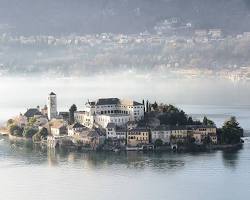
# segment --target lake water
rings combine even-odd
[[[87,199],[114,200],[116,199],[125,200],[129,199],[162,200],[170,199],[175,200],[190,199],[199,200],[209,200],[213,199],[224,200],[248,199],[250,195],[250,143],[245,143],[243,149],[227,152],[217,151],[202,153],[185,153],[181,154],[175,153],[142,153],[138,152],[120,153],[82,153],[48,150],[28,144],[11,142],[6,138],[0,137],[0,186],[1,190],[0,195],[0,199],[17,200],[23,199],[28,200],[45,200],[56,199],[60,200],[75,199]]]

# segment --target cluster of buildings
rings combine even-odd
[[[97,149],[100,145],[104,145],[106,141],[122,146],[127,149],[139,149],[151,145],[155,145],[158,140],[164,145],[168,145],[184,143],[189,141],[192,139],[194,143],[201,145],[208,140],[213,144],[217,144],[217,135],[215,126],[205,126],[201,125],[197,126],[170,126],[162,125],[156,120],[152,123],[145,124],[144,121],[145,108],[144,104],[135,101],[127,100],[122,100],[118,98],[103,98],[96,101],[88,101],[82,111],[74,111],[74,123],[69,124],[69,112],[64,112],[58,113],[57,108],[57,100],[56,93],[49,93],[47,105],[40,109],[40,107],[28,109],[24,115],[21,114],[14,119],[19,126],[24,127],[30,122],[30,119],[35,119],[33,125],[39,129],[46,128],[49,134],[48,139],[48,145],[54,147],[62,145],[78,145],[87,146],[93,149]]]

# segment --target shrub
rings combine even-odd
[[[22,136],[23,130],[22,128],[15,124],[13,124],[9,126],[9,131],[11,135],[16,136]]]
[[[31,138],[39,131],[37,129],[29,127],[26,127],[24,131],[23,132],[23,137],[27,138]]]

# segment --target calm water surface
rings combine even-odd
[[[67,199],[101,199],[105,200],[110,199],[154,199],[161,200],[170,199],[177,200],[186,199],[221,200],[248,199],[250,195],[250,144],[246,143],[241,150],[227,152],[219,151],[204,153],[187,154],[165,153],[156,154],[152,153],[138,153],[134,152],[128,153],[82,153],[48,150],[28,144],[11,142],[6,138],[0,138],[0,177],[1,199],[23,199],[28,200],[39,199],[43,200],[52,199],[66,200]]]

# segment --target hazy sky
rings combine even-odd
[[[81,33],[89,33],[112,32],[118,33],[122,32],[127,33],[134,33],[152,29],[156,23],[168,18],[177,17],[185,21],[190,22],[197,28],[222,28],[230,32],[240,32],[250,30],[250,0],[69,0],[0,0],[0,24],[8,24],[11,32],[19,34],[58,34]]]

